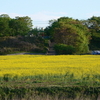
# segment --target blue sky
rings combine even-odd
[[[49,25],[48,22],[48,21],[52,19],[56,19],[62,17],[71,17],[75,19],[87,19],[93,16],[100,16],[100,0],[0,0],[0,14],[7,14],[12,18],[14,18],[16,16],[21,16],[19,17],[26,16],[30,16],[33,21],[34,28],[35,27],[45,27]]]

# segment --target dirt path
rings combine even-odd
[[[43,53],[33,53],[21,52],[23,53],[19,53],[7,54],[8,55],[46,55]]]
[[[56,54],[54,48],[55,43],[53,42],[52,41],[49,45],[49,49],[47,55],[55,55]]]

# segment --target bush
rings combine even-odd
[[[0,48],[0,55],[5,55],[13,51],[13,48],[9,48],[5,47],[4,48]]]
[[[54,47],[55,50],[57,54],[74,54],[75,52],[75,47],[71,46],[72,45],[60,44],[56,44]]]
[[[46,53],[48,51],[48,47],[49,45],[48,40],[45,40],[41,38],[29,37],[24,37],[20,36],[22,37],[4,37],[0,38],[0,55],[9,54],[9,53],[22,52],[33,52],[42,53]]]

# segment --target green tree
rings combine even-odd
[[[14,36],[21,35],[25,35],[30,31],[32,30],[32,25],[33,27],[31,18],[27,16],[23,17],[18,17],[20,16],[13,18],[15,19],[12,19],[8,16],[10,15],[5,14],[1,14],[0,17],[0,36]]]
[[[9,18],[11,17],[7,14],[1,14],[0,17],[5,18],[11,19]]]
[[[75,53],[75,49],[72,45],[60,44],[56,44],[54,47],[54,48],[56,52],[56,54],[74,54]]]
[[[9,26],[9,22],[11,19],[7,14],[3,14],[1,15],[0,16],[0,36],[9,36],[10,30]]]
[[[90,18],[84,21],[83,20],[83,24],[87,26],[91,33],[91,40],[89,46],[91,50],[100,49],[100,44],[99,46],[100,42],[100,17],[99,17],[94,16]]]
[[[56,23],[57,20],[50,20],[49,22],[49,26],[44,29],[44,32],[46,36],[49,36],[51,41],[54,41],[54,32],[55,34],[54,29],[55,27],[59,25],[57,24]]]
[[[26,35],[31,29],[32,31],[32,21],[30,17],[26,16],[24,17],[16,17],[15,19],[11,19],[11,20],[9,24],[12,31],[11,35]]]
[[[82,24],[79,20],[75,20],[71,18],[66,17],[62,17],[60,18],[51,24],[51,25],[48,30],[52,30],[49,32],[52,32],[52,35],[50,36],[54,37],[54,41],[58,44],[58,43],[62,44],[71,45],[76,48],[76,52],[77,54],[84,53],[88,52],[89,48],[88,49],[89,39],[90,35],[89,34],[88,28],[84,25],[82,25]]]

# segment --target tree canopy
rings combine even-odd
[[[10,32],[9,23],[9,22],[11,19],[7,14],[3,14],[1,15],[0,16],[0,36],[8,36]]]
[[[24,17],[20,17],[18,16],[14,18],[13,19],[9,17],[10,16],[6,14],[2,14],[1,16],[0,14],[0,36],[10,36],[23,35],[27,34],[31,29],[32,31],[32,25],[33,27],[32,22],[32,21],[30,17],[26,16]]]
[[[88,19],[83,21],[83,24],[86,25],[89,30],[91,34],[91,40],[89,46],[91,50],[100,49],[100,17],[92,16],[94,17],[92,17]]]
[[[1,14],[0,17],[0,37],[9,36],[17,36],[19,35],[24,36],[30,34],[33,36],[42,36],[46,35],[50,40],[55,42],[57,44],[64,44],[65,47],[65,45],[74,47],[76,50],[76,54],[79,53],[83,53],[88,52],[89,49],[94,50],[99,49],[100,51],[100,17],[98,17],[94,16],[86,20],[80,20],[67,17],[62,17],[56,20],[50,20],[49,22],[49,26],[47,27],[43,30],[39,28],[32,28],[32,21],[30,17],[26,16],[21,17],[17,16],[14,18],[9,18],[11,17],[7,14]]]
[[[59,43],[63,44],[62,43],[67,45],[71,45],[75,47],[76,49],[76,53],[84,53],[88,52],[89,48],[88,47],[90,34],[87,27],[85,25],[81,25],[83,24],[78,20],[77,20],[70,18],[66,17],[62,17],[52,23],[47,29],[46,27],[47,34],[51,35],[51,38],[52,36],[54,40],[57,44]],[[51,33],[48,33],[49,32]]]

